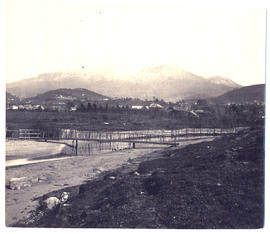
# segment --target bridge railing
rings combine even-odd
[[[235,128],[232,129],[208,128],[184,128],[186,129],[170,130],[149,130],[127,131],[120,131],[104,132],[86,131],[82,131],[67,129],[62,129],[59,134],[59,137],[63,139],[89,139],[98,140],[96,139],[105,140],[110,140],[133,139],[147,138],[166,137],[173,137],[189,135],[219,135],[226,134],[235,133],[239,130]]]
[[[68,129],[50,129],[44,130],[30,129],[6,130],[6,138],[21,139],[37,139],[41,138],[46,139],[53,139],[57,140],[64,139],[95,139],[106,140],[110,141],[110,140],[133,139],[151,138],[166,137],[177,137],[191,135],[218,135],[235,133],[241,130],[245,129],[245,127],[241,127],[237,128],[228,129],[214,128],[188,128],[173,130],[149,130],[127,131],[119,131],[105,132],[87,131],[83,131]]]

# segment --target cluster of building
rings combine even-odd
[[[16,104],[7,104],[7,110],[43,110],[41,111],[45,110],[45,107],[42,105],[26,104],[14,105]]]
[[[191,102],[183,102],[183,101],[175,103],[161,103],[155,102],[147,103],[143,103],[135,105],[126,105],[132,110],[145,110],[158,109],[163,110],[169,112],[181,112],[179,111],[189,112],[194,115],[197,116],[200,114],[207,112],[209,108],[207,102],[199,100],[200,101],[189,103]],[[51,104],[46,106],[39,104],[28,103],[22,104],[17,104],[7,103],[7,110],[18,110],[37,111],[41,111],[48,110],[62,112],[73,112],[80,111],[80,105],[78,104],[68,105],[66,101],[61,100],[57,100],[50,103]],[[119,105],[117,106],[121,108],[125,106]]]

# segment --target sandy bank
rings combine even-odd
[[[7,140],[6,143],[6,159],[9,160],[17,159],[22,158],[33,158],[52,155],[60,154],[63,149],[66,146],[63,144],[56,144],[45,142],[29,140]]]

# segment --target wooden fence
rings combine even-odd
[[[163,138],[170,137],[170,138],[184,136],[191,136],[195,135],[199,136],[216,135],[230,134],[235,133],[246,128],[240,127],[242,128],[225,129],[215,128],[211,129],[207,128],[189,128],[174,130],[148,130],[126,131],[98,132],[92,131],[82,131],[67,129],[50,129],[46,130],[30,129],[6,130],[6,138],[21,139],[52,139],[57,140],[64,139],[99,140],[103,141],[132,140],[159,138]]]

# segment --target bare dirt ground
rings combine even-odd
[[[101,173],[97,178],[82,185],[67,188],[49,193],[39,198],[40,206],[28,219],[17,222],[12,226],[35,227],[67,227],[100,228],[214,228],[262,228],[264,223],[264,129],[251,129],[232,136],[228,136],[209,142],[204,142],[182,148],[171,148],[157,152],[153,159],[149,156],[145,161],[133,160],[119,169]],[[67,203],[58,205],[54,210],[47,210],[41,201],[51,196],[59,197],[67,189],[71,194]]]
[[[31,164],[20,166],[6,168],[6,225],[11,226],[20,221],[29,219],[34,210],[39,206],[38,198],[48,193],[83,184],[87,181],[97,178],[102,172],[112,170],[120,167],[124,165],[133,165],[137,166],[140,162],[151,159],[161,157],[164,147],[160,148],[142,148],[106,153],[102,153],[90,156],[81,156],[67,157],[62,160],[50,161]],[[13,147],[7,147],[7,154],[17,158],[32,158],[36,156],[45,156],[51,154],[59,153],[62,145],[52,144],[41,142],[36,142],[18,141],[16,142],[7,142]],[[9,181],[13,178],[23,178],[26,182],[25,187],[15,190],[9,188]],[[182,144],[181,147],[189,144],[207,140],[207,139],[197,139],[199,140],[188,141]],[[209,138],[208,140],[213,140],[213,138]]]

